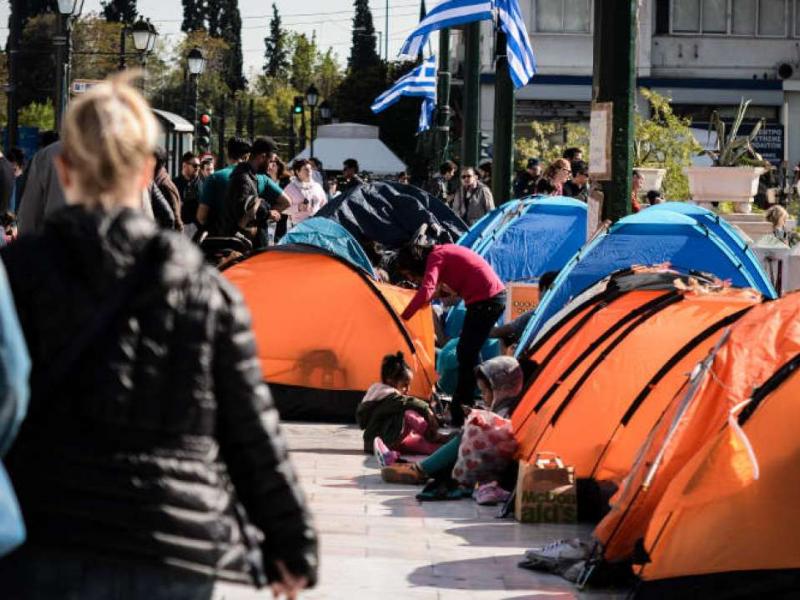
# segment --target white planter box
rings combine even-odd
[[[758,190],[759,177],[765,170],[760,167],[687,167],[685,171],[693,201],[697,204],[712,209],[711,202],[733,202],[737,213],[750,213],[754,196]]]
[[[664,178],[667,170],[662,168],[636,167],[633,169],[642,176],[643,180],[641,188],[641,193],[643,195],[652,190],[656,190],[661,191]]]

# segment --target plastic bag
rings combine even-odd
[[[490,411],[472,409],[465,423],[457,461],[452,473],[453,478],[463,485],[471,486],[477,483],[486,483],[499,479],[513,461],[518,447],[517,442],[513,436],[511,422]]]

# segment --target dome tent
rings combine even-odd
[[[536,366],[535,373],[511,420],[523,460],[532,460],[538,452],[554,452],[575,468],[576,477],[619,484],[627,473],[637,450],[666,406],[686,379],[686,374],[709,350],[729,325],[738,319],[760,300],[760,295],[750,290],[688,286],[686,276],[669,269],[642,269],[618,273],[611,277],[604,289],[589,299],[579,299],[568,307],[569,312],[540,339],[531,351],[530,359]]]
[[[385,355],[403,351],[414,372],[410,393],[421,398],[429,397],[436,379],[433,362],[434,350],[432,317],[428,306],[406,322],[399,317],[414,292],[376,281],[346,260],[323,250],[303,245],[283,245],[255,254],[225,270],[224,275],[239,288],[251,312],[263,377],[270,385],[277,406],[283,418],[292,419],[354,422],[356,408],[368,387],[379,379],[381,360]]]
[[[528,324],[517,348],[517,356],[521,355],[536,337],[539,330],[576,295],[614,271],[640,265],[667,263],[684,272],[706,272],[724,280],[730,280],[733,286],[754,288],[769,298],[775,298],[774,288],[764,285],[761,271],[756,273],[753,266],[740,260],[729,245],[730,241],[717,235],[700,219],[668,210],[652,210],[648,209],[623,218],[580,250],[562,270],[553,285],[544,296]]]
[[[300,223],[289,231],[280,241],[278,245],[297,244],[310,245],[327,251],[344,259],[370,275],[373,279],[377,279],[373,267],[364,251],[355,239],[340,225],[332,220],[317,217],[313,217]]]
[[[396,249],[409,242],[423,225],[428,225],[428,233],[439,243],[455,242],[468,229],[454,212],[437,198],[414,186],[390,182],[378,182],[357,186],[329,202],[317,212],[315,216],[329,218],[341,225],[363,246],[370,242],[376,242],[390,249]]]
[[[614,561],[635,555],[643,582],[636,597],[683,597],[689,594],[703,598],[791,597],[800,585],[800,512],[796,509],[800,483],[800,443],[796,434],[800,415],[798,367],[800,363],[800,293],[755,307],[742,318],[695,372],[692,381],[672,401],[667,411],[652,431],[623,486],[615,498],[612,512],[596,527],[595,536],[604,547],[604,558]]]

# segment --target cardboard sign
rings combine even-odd
[[[540,297],[538,283],[511,282],[507,285],[508,297],[508,301],[506,306],[505,321],[507,323],[513,320],[536,307],[538,305]]]
[[[574,480],[574,469],[563,465],[560,460],[554,462],[538,460],[530,464],[520,460],[515,502],[515,518],[521,523],[576,523],[578,518],[576,487]]]
[[[597,102],[592,104],[590,120],[589,172],[594,180],[605,181],[610,180],[612,176],[611,157],[611,149],[613,106],[613,102]]]

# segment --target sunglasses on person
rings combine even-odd
[[[475,175],[473,174],[463,174],[462,176],[461,174],[461,179],[470,179]]]
[[[193,168],[198,168],[200,167],[200,163],[199,162],[195,163],[193,162],[189,162],[191,163],[186,163]]]

